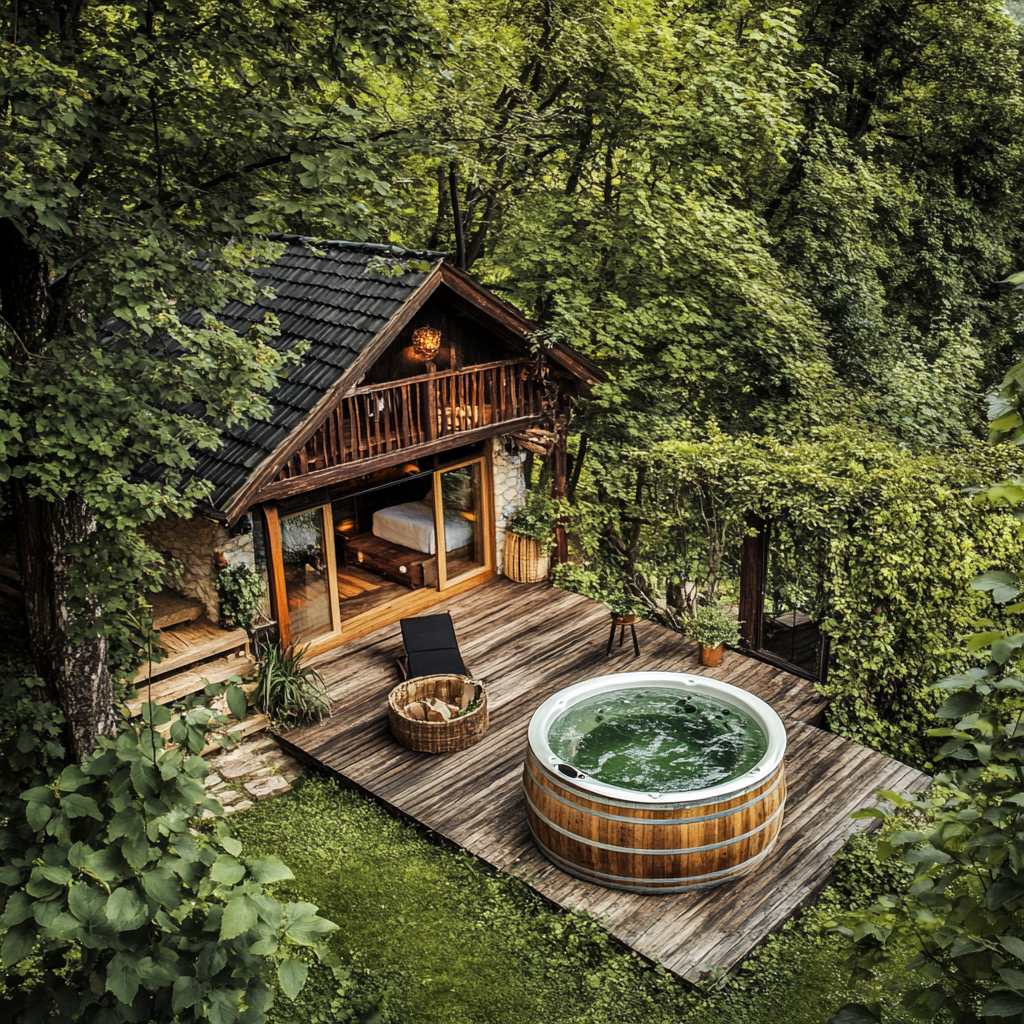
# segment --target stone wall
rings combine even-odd
[[[200,516],[186,519],[173,514],[146,526],[143,531],[148,543],[156,550],[180,563],[183,573],[180,583],[174,587],[187,596],[200,601],[206,606],[208,616],[215,622],[219,617],[219,604],[216,585],[219,558],[222,554],[229,564],[245,564],[253,568],[255,560],[251,533],[234,536],[220,524]]]
[[[504,560],[504,537],[507,522],[515,508],[523,504],[526,496],[526,487],[523,465],[526,453],[499,436],[492,440],[492,455],[494,475],[495,514],[496,536],[496,568],[499,573],[503,572]]]

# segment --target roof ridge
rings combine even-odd
[[[291,243],[306,243],[315,246],[386,255],[397,257],[416,257],[428,259],[447,258],[447,252],[427,249],[423,250],[410,249],[390,243],[357,242],[344,240],[328,240],[291,233],[275,232],[267,236],[270,240]]]

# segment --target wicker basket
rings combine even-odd
[[[465,749],[480,741],[488,728],[489,721],[486,691],[481,684],[481,700],[479,706],[469,713],[445,722],[428,722],[407,718],[400,709],[423,698],[437,697],[447,702],[456,702],[461,698],[464,681],[469,677],[458,675],[436,675],[411,679],[398,685],[390,692],[388,713],[391,733],[400,744],[413,750],[430,753],[445,753]]]
[[[546,580],[550,565],[550,557],[542,554],[537,540],[525,537],[506,531],[504,547],[504,572],[507,577],[517,582],[536,583]]]

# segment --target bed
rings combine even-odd
[[[372,533],[383,540],[430,555],[436,554],[436,541],[433,502],[416,501],[401,504],[380,510],[373,514]],[[444,510],[444,528],[447,553],[470,545],[474,539],[474,522],[461,512],[453,510]]]

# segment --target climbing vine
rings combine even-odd
[[[967,490],[1015,472],[1015,453],[978,444],[919,455],[846,426],[814,430],[797,442],[771,437],[729,437],[711,428],[703,440],[670,440],[632,451],[628,460],[596,452],[580,487],[580,510],[574,519],[576,564],[613,566],[623,584],[643,601],[649,614],[676,628],[694,605],[736,602],[740,551],[750,512],[784,523],[815,541],[814,568],[825,580],[819,623],[832,638],[832,661],[823,693],[832,699],[831,724],[841,734],[917,764],[927,764],[934,744],[922,735],[940,700],[928,684],[967,667],[959,642],[986,607],[986,598],[968,584],[988,568],[1016,570],[1021,560],[1019,524],[1007,510],[977,504]]]

